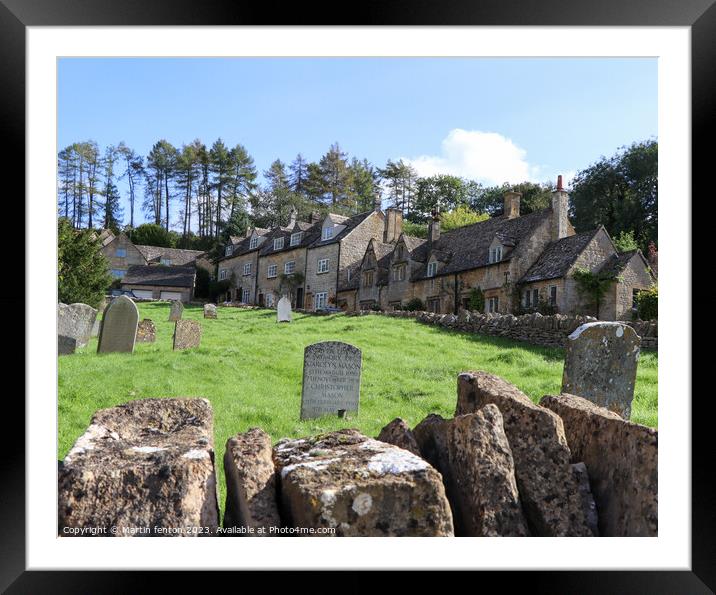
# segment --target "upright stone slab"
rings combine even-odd
[[[156,327],[154,323],[151,319],[144,319],[139,322],[137,332],[137,342],[145,342],[154,343],[156,339]]]
[[[553,412],[535,404],[515,386],[496,376],[481,371],[461,373],[458,377],[458,400],[455,416],[478,411],[489,403],[495,404],[502,414],[505,432],[514,458],[515,474],[523,509],[531,531],[535,535],[560,537],[593,535],[587,524],[578,484],[570,466],[570,453],[561,418]]]
[[[286,296],[282,296],[277,305],[277,322],[291,322],[292,316],[292,312],[290,299]]]
[[[138,324],[139,313],[135,303],[128,297],[123,295],[114,299],[105,309],[103,315],[103,321],[101,326],[97,353],[123,352],[132,353],[134,349]]]
[[[301,419],[309,419],[328,414],[336,414],[340,411],[357,411],[359,406],[360,381],[362,360],[361,350],[349,344],[335,341],[328,341],[307,346],[304,351],[304,361],[301,408]]]
[[[184,307],[183,303],[179,300],[175,300],[171,302],[170,312],[168,320],[175,322],[182,319],[183,311],[184,311]]]
[[[400,418],[396,418],[383,428],[377,438],[377,440],[394,445],[409,451],[421,457],[419,446],[412,432],[405,421]]]
[[[278,510],[276,476],[272,455],[272,442],[270,436],[260,428],[253,428],[245,433],[236,435],[227,441],[224,459],[224,466],[227,490],[223,524],[225,528],[237,530],[237,535],[260,536],[271,536],[271,527],[280,527],[281,523]]]
[[[196,398],[159,398],[133,401],[117,407],[96,411],[86,432],[78,439],[60,466],[58,485],[58,528],[60,536],[81,534],[78,530],[94,531],[100,536],[152,535],[157,536],[204,536],[215,532],[218,524],[218,507],[213,445],[213,421],[212,410],[208,400]]]
[[[205,304],[203,308],[204,319],[217,319],[217,308],[215,304]]]
[[[77,339],[74,337],[70,337],[62,335],[58,335],[58,355],[65,355],[74,354],[77,346]]]
[[[632,327],[618,322],[593,322],[579,326],[567,339],[562,386],[562,393],[580,396],[619,415],[626,420],[630,418],[641,340]]]
[[[573,395],[544,396],[539,403],[558,414],[563,422],[566,435],[574,462],[583,462],[586,466],[598,515],[599,531],[602,536],[658,536],[658,430],[624,420],[616,414],[596,405],[590,401]]]
[[[282,521],[290,528],[333,528],[336,536],[453,536],[452,516],[439,473],[421,458],[401,448],[365,437],[356,430],[342,430],[310,438],[279,441],[274,449],[274,461],[279,474]]]
[[[76,339],[76,347],[85,347],[89,341],[97,315],[97,310],[86,304],[76,303],[68,305],[61,303],[58,306],[58,335],[66,337],[70,337]]]
[[[188,320],[178,320],[175,324],[175,328],[173,338],[173,350],[181,350],[200,346],[202,328],[198,321]]]

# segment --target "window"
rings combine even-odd
[[[119,258],[123,258],[126,257],[126,248],[117,248],[115,251],[115,257]]]
[[[499,306],[499,298],[497,297],[490,297],[488,300],[488,312],[498,312]]]
[[[252,263],[248,262],[250,263],[245,263],[243,267],[243,275],[251,275]]]
[[[225,249],[225,256],[231,256],[233,253],[233,247],[232,245],[228,245]]]
[[[269,278],[273,278],[277,276],[277,265],[273,264],[274,265],[269,265],[267,268],[267,277]]]
[[[315,309],[325,308],[327,304],[327,292],[321,292],[315,294]]]
[[[258,246],[258,238],[259,237],[255,236],[251,238],[249,245],[249,249],[253,250],[254,249]]]
[[[550,306],[556,306],[557,304],[557,286],[554,285],[549,287],[549,302]]]
[[[327,240],[332,238],[333,236],[333,228],[331,227],[324,227],[322,233],[322,240]]]
[[[249,301],[250,290],[248,288],[244,288],[242,292],[242,302],[244,303],[248,303]]]
[[[428,264],[427,271],[427,276],[429,277],[433,277],[436,275],[437,267],[437,263],[435,262],[431,262]]]
[[[531,305],[531,292],[530,290],[526,290],[524,294],[524,307],[528,309]]]
[[[489,260],[490,263],[498,262],[503,259],[502,258],[502,246],[498,246],[490,249]]]
[[[532,303],[534,308],[538,307],[539,303],[539,291],[538,289],[534,289],[532,293]]]
[[[160,258],[160,264],[163,265],[169,266],[172,264],[172,260],[169,258]]]
[[[273,249],[275,250],[279,250],[283,248],[284,246],[284,239],[285,238],[281,237],[279,238],[275,238],[273,241]]]
[[[317,273],[327,273],[329,270],[329,259],[320,259],[319,261],[318,259]]]
[[[270,308],[271,307],[273,307],[274,301],[274,297],[272,293],[267,293],[266,296],[266,306]]]
[[[640,291],[639,289],[635,288],[632,291],[632,310],[637,311],[638,309],[638,295]],[[556,287],[555,290],[556,292]]]
[[[112,276],[116,278],[123,278],[126,272],[125,270],[117,269],[112,269],[111,272]]]
[[[365,271],[363,274],[363,285],[366,286],[372,286],[373,284],[373,271]]]
[[[289,261],[284,264],[284,273],[288,275],[294,273],[295,269],[295,261]]]
[[[290,246],[294,246],[299,245],[302,239],[302,232],[296,232],[291,234],[290,242]]]
[[[440,299],[438,298],[431,298],[427,300],[427,305],[428,311],[435,313],[439,313],[440,311]]]
[[[405,265],[399,265],[393,268],[393,281],[404,281],[405,279],[405,272],[406,268]]]
[[[220,269],[219,274],[219,279],[221,280],[225,280],[227,277],[227,273],[228,273],[227,269]]]

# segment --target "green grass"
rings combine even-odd
[[[394,417],[403,417],[412,427],[433,411],[449,418],[455,413],[457,373],[469,370],[484,370],[498,375],[515,384],[536,403],[544,394],[560,394],[564,350],[544,348],[502,339],[462,333],[421,324],[411,320],[375,316],[347,317],[343,315],[320,317],[295,314],[292,324],[277,324],[275,311],[218,308],[218,319],[203,319],[202,308],[185,307],[184,317],[202,321],[203,334],[200,348],[178,352],[172,352],[173,323],[168,322],[169,305],[165,303],[139,304],[140,318],[151,318],[157,326],[157,340],[154,344],[138,343],[134,354],[96,354],[96,338],[74,355],[59,357],[59,428],[58,457],[62,459],[80,434],[85,430],[94,411],[138,398],[187,396],[209,398],[214,410],[216,458],[220,463],[227,437],[259,425],[276,441],[283,437],[299,437],[344,427],[355,427],[373,437]],[[360,411],[343,421],[334,416],[299,422],[303,352],[305,346],[323,340],[343,340],[362,349],[363,359]],[[631,420],[653,427],[657,426],[657,355],[643,351],[639,365]],[[219,465],[221,503],[224,497],[223,468]]]

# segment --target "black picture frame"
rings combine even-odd
[[[0,0],[0,96],[2,129],[6,147],[14,147],[4,161],[5,171],[24,172],[25,120],[25,35],[28,26],[219,25],[408,25],[651,26],[680,26],[692,28],[692,196],[712,196],[706,178],[713,168],[709,148],[714,130],[716,75],[716,7],[713,0],[600,0],[484,1],[468,0],[432,2],[425,0],[377,1],[349,5],[350,24],[335,11],[293,2],[277,9],[273,3],[244,3],[217,0]],[[690,571],[573,571],[485,572],[474,578],[476,587],[495,581],[509,591],[522,586],[528,593],[712,593],[716,585],[716,504],[708,478],[713,473],[708,408],[711,390],[692,400],[692,562]],[[3,411],[8,429],[18,433],[13,438],[6,433],[0,465],[0,588],[8,593],[133,593],[172,588],[169,583],[177,579],[186,591],[194,584],[199,588],[216,588],[215,580],[198,573],[131,572],[25,571],[25,474],[32,472],[25,467],[24,447],[25,407],[11,390],[5,394]],[[343,591],[362,592],[385,580],[383,576],[354,571],[351,578],[326,573],[319,584]],[[0,298],[15,313],[25,310],[21,290],[17,298]],[[15,345],[8,369],[20,370],[24,350]],[[282,573],[281,582],[306,581],[295,573]],[[24,195],[24,180],[18,175],[19,187],[12,190],[16,196]],[[251,577],[267,581],[254,573],[247,573],[239,579],[244,586]],[[13,221],[23,221],[23,210],[18,208]],[[684,188],[683,205],[689,202],[688,188]],[[271,577],[271,591],[278,586],[278,579]],[[407,576],[399,579],[408,588]],[[17,336],[23,336],[23,329],[17,329]],[[678,395],[683,401],[691,395]]]

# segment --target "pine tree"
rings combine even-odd
[[[323,184],[328,198],[332,206],[334,206],[343,200],[347,198],[350,175],[347,160],[347,154],[340,149],[339,143],[334,143],[326,154],[320,159],[319,166],[323,180]]]

